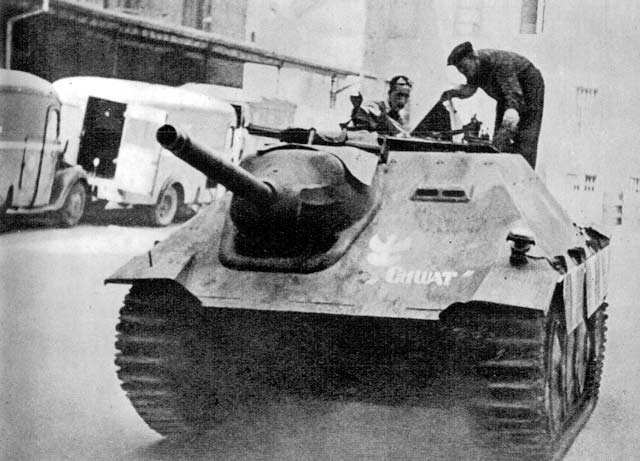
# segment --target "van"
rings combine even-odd
[[[63,156],[65,152],[61,136],[61,103],[51,83],[37,76],[21,71],[0,69],[0,224],[5,225],[9,215],[25,215],[46,214],[53,215],[62,226],[72,226],[78,223],[83,216],[87,194],[87,173],[79,166],[73,166],[64,161]]]
[[[70,139],[65,157],[68,162],[77,164],[87,170],[93,208],[100,208],[110,203],[118,206],[144,208],[151,225],[166,226],[173,222],[181,211],[211,202],[214,197],[213,183],[206,176],[161,147],[154,138],[158,127],[166,123],[179,126],[192,137],[226,159],[231,159],[231,141],[235,118],[234,108],[228,103],[178,88],[142,82],[98,77],[69,77],[53,82],[62,102],[63,133]]]

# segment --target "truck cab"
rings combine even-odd
[[[50,82],[28,73],[19,71],[0,69],[0,219],[5,223],[7,214],[31,214],[54,213],[61,225],[70,226],[76,225],[83,215],[86,198],[86,174],[82,168],[69,165],[63,160],[64,148],[60,135],[61,109],[57,95]]]

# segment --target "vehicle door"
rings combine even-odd
[[[29,207],[33,205],[37,191],[41,156],[43,152],[44,129],[48,112],[47,100],[40,95],[15,93],[10,96],[16,104],[20,102],[11,113],[7,128],[16,134],[15,139],[20,146],[14,151],[15,159],[19,164],[18,176],[13,188],[13,206],[22,207]]]
[[[41,206],[50,204],[51,192],[59,156],[61,152],[61,147],[59,139],[60,129],[60,111],[54,107],[49,107],[45,123],[45,133],[42,143],[42,154],[40,158],[39,172],[37,180],[36,195],[32,206]]]
[[[117,187],[125,191],[140,194],[151,195],[153,191],[160,161],[161,147],[156,139],[156,130],[167,121],[167,111],[139,105],[129,104],[125,112],[125,118],[120,149],[118,155],[114,180]]]
[[[17,93],[0,87],[0,210],[5,206],[10,206],[17,201],[17,190],[21,174],[23,157],[25,151],[28,132],[24,122],[27,118],[22,116],[21,106],[25,103],[19,100]],[[13,196],[12,200],[9,194],[13,189]],[[5,200],[11,200],[9,204]]]

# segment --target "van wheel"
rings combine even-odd
[[[173,222],[176,216],[179,206],[179,202],[178,193],[175,186],[171,185],[162,191],[159,196],[157,204],[150,209],[150,220],[153,225],[162,227],[167,226]]]
[[[59,212],[59,220],[61,225],[65,227],[71,227],[76,225],[82,217],[84,213],[86,201],[86,190],[83,184],[79,182],[77,182],[72,185],[63,205]]]

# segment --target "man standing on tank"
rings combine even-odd
[[[467,83],[442,93],[441,102],[453,98],[469,98],[480,88],[496,101],[496,115],[494,129],[494,143],[501,152],[516,152],[521,154],[533,168],[535,168],[538,142],[542,119],[544,100],[544,83],[541,73],[528,59],[514,52],[491,49],[482,49],[474,50],[470,42],[465,42],[453,48],[448,58],[447,65],[454,65],[467,79]]]

